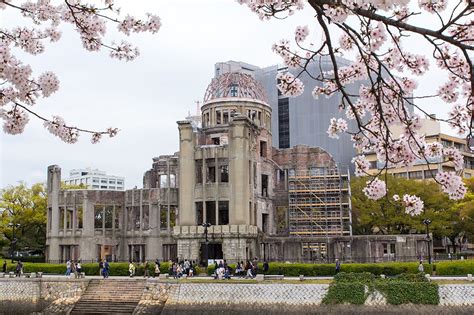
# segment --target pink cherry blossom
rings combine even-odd
[[[301,42],[305,40],[309,33],[309,31],[308,26],[297,26],[296,30],[295,31],[295,38],[296,42]]]
[[[371,181],[367,181],[367,185],[363,190],[364,194],[370,199],[373,200],[377,200],[385,196],[387,192],[386,185],[387,184],[383,181],[378,179],[379,178],[375,178]]]
[[[436,176],[436,181],[440,183],[442,190],[447,193],[450,199],[457,200],[464,198],[467,190],[460,176],[459,176],[454,172],[439,172]]]
[[[105,37],[109,25],[114,24],[118,25],[119,30],[126,34],[142,32],[156,33],[161,28],[161,21],[158,16],[148,13],[146,19],[140,19],[127,15],[124,19],[120,18],[120,10],[115,7],[113,0],[100,1],[104,4],[89,4],[79,0],[73,0],[57,3],[47,0],[37,0],[14,4],[10,1],[0,0],[0,10],[19,10],[24,17],[32,21],[33,27],[27,26],[14,27],[10,29],[2,29],[0,33],[0,95],[1,117],[4,121],[4,132],[12,134],[21,133],[28,122],[27,110],[31,112],[44,121],[45,128],[65,142],[70,143],[76,143],[80,132],[93,133],[93,143],[97,142],[103,132],[92,131],[68,126],[60,116],[54,116],[52,120],[47,119],[27,108],[37,104],[41,97],[49,97],[59,89],[59,80],[54,73],[47,71],[36,77],[31,67],[23,63],[12,51],[13,47],[20,49],[29,54],[36,55],[44,52],[48,43],[59,41],[61,37],[61,32],[59,28],[62,24],[71,24],[79,35],[84,48],[90,51],[109,50],[111,57],[127,61],[135,59],[139,54],[138,49],[130,44],[123,41],[117,45],[108,43]],[[116,135],[118,129],[112,128],[106,132],[112,137]]]
[[[50,72],[44,72],[38,79],[38,83],[42,91],[42,93],[44,97],[48,97],[59,89],[59,81],[54,73]]]
[[[303,93],[303,84],[300,79],[297,78],[290,73],[288,72],[282,72],[277,75],[278,84],[277,86],[281,93],[286,96],[297,96]]]
[[[25,111],[16,107],[11,110],[7,111],[0,108],[0,117],[4,119],[4,123],[3,128],[4,132],[13,135],[19,134],[23,132],[25,127],[29,120],[28,115]]]
[[[351,162],[355,164],[355,175],[358,176],[364,176],[368,174],[368,171],[370,167],[370,163],[366,158],[364,155],[360,155],[353,158]]]
[[[403,197],[403,203],[405,206],[405,212],[411,216],[415,216],[419,215],[423,212],[424,204],[424,203],[419,197],[412,195],[405,194]]]
[[[331,118],[329,127],[327,131],[328,134],[330,138],[333,138],[338,139],[339,137],[339,133],[345,132],[348,128],[347,121],[341,118],[335,119],[337,118]]]
[[[100,133],[95,133],[92,135],[91,142],[92,144],[96,144],[97,143],[101,140],[102,136],[102,134]]]

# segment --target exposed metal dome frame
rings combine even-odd
[[[230,73],[225,73],[213,79],[207,88],[204,97],[204,104],[205,104],[211,101],[223,98],[240,98],[257,100],[268,104],[268,98],[262,85],[251,76],[247,74],[236,72],[228,72]]]

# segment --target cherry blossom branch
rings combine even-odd
[[[3,132],[14,135],[22,133],[29,120],[28,114],[43,121],[46,129],[68,143],[75,143],[80,133],[92,134],[92,142],[96,144],[104,133],[112,137],[118,132],[118,128],[109,128],[105,131],[94,131],[82,128],[68,126],[61,117],[55,115],[51,121],[29,108],[37,103],[39,99],[49,97],[59,89],[59,80],[53,72],[45,72],[34,79],[33,72],[30,66],[24,64],[13,55],[12,46],[18,47],[26,52],[34,55],[43,53],[45,49],[45,42],[48,38],[52,43],[61,39],[59,28],[60,22],[73,24],[80,36],[85,49],[91,51],[98,51],[102,47],[107,48],[112,58],[129,61],[135,59],[139,54],[138,49],[123,41],[119,44],[107,44],[103,42],[107,27],[107,22],[112,22],[118,26],[118,30],[128,36],[132,33],[145,32],[156,33],[162,24],[158,16],[148,14],[148,20],[140,20],[128,15],[123,19],[119,18],[119,10],[113,10],[114,0],[104,0],[105,7],[99,8],[77,0],[64,0],[62,4],[53,5],[48,1],[39,0],[27,2],[21,5],[16,5],[4,0],[0,0],[0,10],[12,9],[19,10],[25,18],[31,18],[36,25],[40,25],[51,22],[51,26],[43,30],[37,27],[30,28],[22,27],[17,27],[10,30],[0,29],[0,82],[4,82],[0,86],[0,116],[3,120]],[[102,13],[106,11],[113,12],[114,17]]]

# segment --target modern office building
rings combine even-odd
[[[339,118],[345,118],[344,111],[340,112],[339,107],[342,94],[336,93],[328,98],[321,96],[316,100],[311,93],[315,86],[320,84],[304,72],[300,77],[305,87],[303,94],[296,97],[287,97],[278,92],[276,75],[280,72],[290,71],[295,74],[293,70],[277,65],[262,68],[242,62],[233,61],[215,63],[215,76],[228,72],[240,72],[252,75],[264,88],[268,98],[268,103],[272,109],[272,138],[274,146],[281,149],[290,148],[296,145],[305,145],[324,148],[335,160],[339,167],[353,169],[351,159],[357,154],[350,137],[346,134],[342,134],[339,139],[333,139],[328,137],[327,131],[330,119],[334,117]],[[332,71],[332,65],[329,59],[321,59],[321,64],[314,62],[309,64],[307,70],[315,77],[322,71]],[[357,94],[361,83],[357,82],[346,86],[350,93]],[[349,65],[349,61],[338,57],[339,66]],[[349,128],[354,127],[349,120]]]
[[[421,119],[422,126],[419,132],[424,135],[427,142],[436,142],[440,143],[445,147],[455,147],[461,152],[464,157],[464,168],[461,175],[465,179],[474,177],[474,153],[467,148],[465,138],[461,138],[449,135],[441,132],[441,127],[440,122],[429,118]],[[423,158],[416,161],[413,166],[407,167],[392,167],[388,168],[387,172],[397,177],[401,177],[411,179],[433,179],[439,171],[455,171],[453,162],[449,161],[445,161],[440,157],[437,158],[429,158],[429,164]],[[364,154],[370,163],[369,174],[377,174],[384,165],[381,161],[378,161],[375,153]],[[400,126],[394,125],[391,130],[396,138],[403,132]]]
[[[123,191],[125,188],[125,181],[124,177],[122,177],[111,175],[107,175],[105,171],[103,171],[96,169],[86,168],[84,169],[74,169],[70,171],[68,178],[64,179],[64,184],[69,185],[85,185],[87,189],[100,190],[116,190]]]

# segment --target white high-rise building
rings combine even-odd
[[[62,182],[67,185],[78,185],[83,184],[87,186],[87,189],[106,190],[116,190],[123,191],[125,188],[125,182],[124,177],[122,177],[111,175],[107,175],[105,171],[103,171],[96,169],[87,168],[83,169],[74,169],[69,172],[69,177]]]

